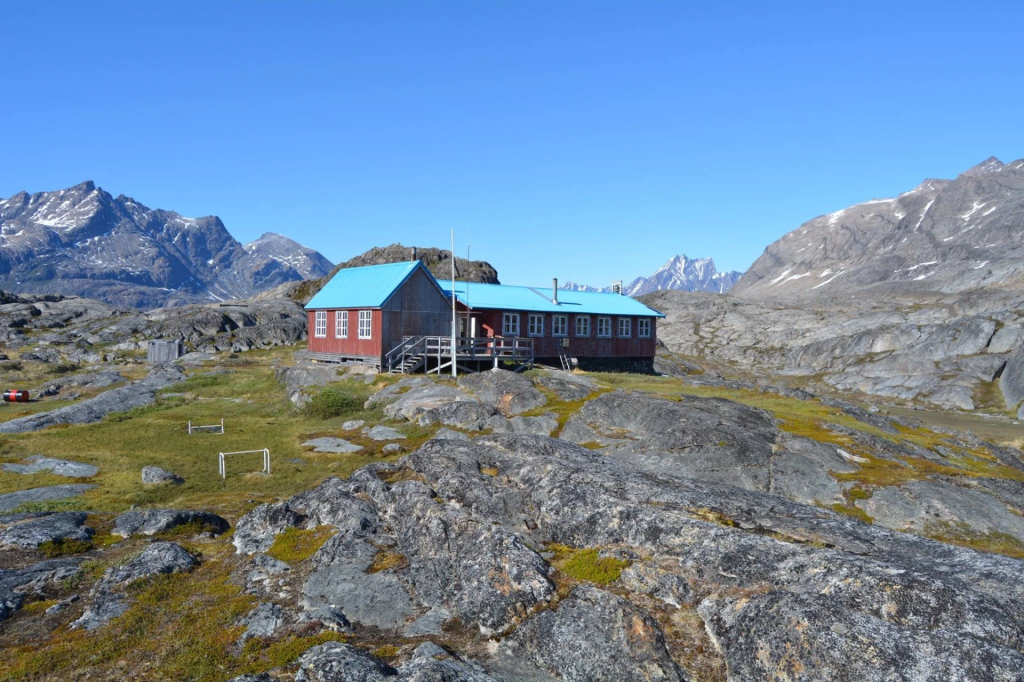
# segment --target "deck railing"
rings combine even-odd
[[[532,362],[534,358],[534,343],[531,337],[455,337],[455,355],[457,361],[492,361],[503,360],[519,362]],[[389,372],[402,365],[408,358],[436,358],[439,362],[452,359],[452,338],[444,336],[424,336],[422,337],[405,337],[403,342],[387,353],[385,357],[385,364]]]

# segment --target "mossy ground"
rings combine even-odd
[[[0,493],[41,486],[81,482],[97,484],[96,489],[79,498],[35,505],[36,510],[85,509],[97,511],[122,511],[130,507],[206,508],[232,518],[260,502],[289,496],[314,486],[329,475],[345,476],[368,463],[399,458],[382,452],[385,444],[339,428],[348,419],[364,419],[369,426],[386,421],[380,408],[365,410],[361,404],[375,388],[364,384],[361,378],[340,378],[330,389],[334,394],[347,396],[346,409],[327,419],[294,409],[274,374],[278,363],[295,349],[268,351],[254,351],[243,358],[225,358],[214,365],[196,369],[186,381],[166,389],[156,404],[113,415],[96,424],[48,429],[36,433],[5,435],[0,440],[0,462],[18,462],[30,455],[45,455],[93,464],[101,468],[97,477],[77,481],[44,473],[28,476],[0,471]],[[303,449],[301,442],[324,435],[338,435],[365,448],[355,454],[320,454]],[[182,485],[148,486],[141,483],[140,471],[145,465],[156,465],[175,472],[186,480]],[[219,478],[217,466],[218,453],[269,448],[272,476],[258,475],[262,467],[261,454],[228,457],[226,479]],[[408,437],[400,442],[407,452],[432,436],[434,430],[403,423],[394,425]],[[187,433],[186,423],[217,424],[224,418],[225,434]],[[39,401],[46,410],[66,405],[67,401]],[[394,380],[389,376],[377,380],[382,385]]]
[[[584,581],[602,585],[608,585],[619,579],[622,571],[630,565],[629,561],[618,559],[614,557],[600,557],[600,548],[574,548],[559,544],[550,544],[545,548],[554,554],[551,563],[561,571],[578,581]]]
[[[0,678],[13,681],[38,681],[90,679],[174,680],[192,682],[219,682],[239,674],[259,672],[293,663],[307,648],[330,640],[345,640],[343,635],[331,632],[293,631],[274,639],[251,638],[242,648],[236,645],[243,629],[237,622],[255,606],[257,601],[228,579],[236,563],[229,537],[201,542],[182,541],[191,552],[202,556],[203,563],[190,573],[157,576],[129,587],[133,603],[123,616],[92,633],[68,629],[59,623],[75,618],[82,607],[54,618],[43,613],[59,600],[35,602],[15,615],[0,641]],[[130,542],[88,567],[91,579],[141,549],[139,542]],[[57,628],[48,635],[34,638],[16,637],[15,632],[47,632],[37,626],[44,623]]]

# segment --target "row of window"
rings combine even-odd
[[[520,332],[520,313],[504,312],[502,320],[502,335],[507,336],[518,336]],[[529,314],[527,322],[527,335],[531,337],[544,337],[545,316],[541,314]],[[574,337],[589,337],[591,333],[591,315],[576,315],[574,319]],[[552,337],[568,337],[568,315],[552,315]],[[613,329],[612,317],[596,317],[596,337],[601,338],[611,338]],[[617,321],[617,336],[621,338],[632,338],[632,318],[620,317]],[[638,318],[637,323],[638,338],[651,338],[651,320],[647,318]]]
[[[358,323],[357,334],[359,339],[372,339],[372,310],[360,310],[358,314]],[[349,338],[349,311],[335,311],[335,338]],[[314,335],[318,338],[327,338],[327,311],[316,311]]]

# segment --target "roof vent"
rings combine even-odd
[[[558,282],[557,278],[553,278],[552,282],[552,303],[558,306],[558,298],[557,294],[558,290]]]

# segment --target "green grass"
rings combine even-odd
[[[1024,560],[1024,542],[1013,536],[999,531],[980,532],[972,528],[967,523],[930,522],[923,528],[923,534],[936,540],[985,552],[993,553]]]
[[[340,431],[341,423],[350,418],[365,419],[369,427],[384,420],[381,408],[358,410],[323,419],[293,408],[275,377],[273,360],[286,358],[294,348],[251,352],[243,363],[227,358],[218,363],[231,368],[229,373],[210,375],[206,366],[182,383],[168,388],[164,393],[185,395],[159,398],[156,404],[109,416],[97,424],[50,428],[35,433],[6,435],[0,439],[0,461],[16,462],[35,454],[74,460],[99,466],[100,474],[86,481],[99,487],[79,498],[30,506],[34,510],[81,509],[118,512],[133,506],[211,509],[229,517],[244,513],[256,503],[287,497],[314,486],[330,475],[346,476],[366,464],[400,457],[381,453],[384,443]],[[300,443],[323,435],[340,435],[365,448],[355,454],[325,454],[305,452]],[[75,481],[45,473],[28,476],[0,471],[0,493]],[[156,464],[186,479],[182,485],[143,486],[140,475],[142,467]],[[272,474],[261,477],[262,460],[260,454],[229,456],[226,481],[219,478],[217,466],[218,453],[269,448]],[[408,439],[401,442],[408,452],[433,435],[434,430],[408,424],[397,425]],[[368,394],[370,389],[359,379],[341,378],[329,387],[354,397]],[[226,434],[187,434],[186,423],[218,423],[224,417]],[[35,410],[67,405],[46,401],[32,406]],[[145,367],[131,367],[131,373],[145,373]]]
[[[338,387],[326,387],[312,396],[304,408],[305,415],[313,419],[327,420],[355,414],[362,411],[364,402],[369,398],[369,393],[364,391],[358,391],[351,387],[342,388]]]

